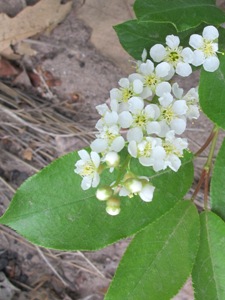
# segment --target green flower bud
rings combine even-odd
[[[111,215],[114,216],[119,214],[120,212],[120,202],[118,198],[113,197],[107,200],[106,212]]]
[[[96,194],[96,198],[101,201],[104,201],[108,199],[112,196],[113,192],[113,190],[108,186],[104,186],[106,187],[101,187],[97,189]]]
[[[110,151],[112,152],[109,152],[106,154],[105,159],[104,159],[106,163],[109,167],[113,167],[113,168],[118,166],[120,161],[120,157],[117,152],[116,152]]]

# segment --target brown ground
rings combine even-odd
[[[111,88],[116,86],[118,80],[130,72],[130,66],[129,57],[120,46],[110,25],[132,18],[131,1],[127,0],[121,1],[90,0],[84,1],[74,0],[74,5],[68,17],[47,36],[42,34],[31,39],[32,46],[38,53],[35,57],[23,57],[13,65],[19,70],[17,75],[2,78],[0,85],[0,177],[0,215],[4,212],[15,190],[26,178],[58,156],[70,151],[81,148],[87,145],[93,137],[92,129],[97,119],[94,105],[102,103],[107,99]],[[49,299],[61,299],[98,300],[103,298],[112,277],[129,240],[122,241],[97,252],[72,252],[58,252],[39,248],[30,244],[8,228],[0,226],[0,300]],[[200,121],[190,124],[187,133],[193,150],[198,149],[210,132],[212,125],[202,116]],[[38,1],[11,0],[6,2],[0,0],[0,9],[14,17],[27,3],[31,4]],[[174,300],[189,300],[194,299],[190,281]],[[198,180],[206,152],[196,161],[197,169],[195,179]],[[185,83],[187,88],[191,84],[196,84],[197,75]],[[201,206],[201,195],[198,200]]]

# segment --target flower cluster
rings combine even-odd
[[[85,190],[99,185],[101,172],[108,167],[110,172],[118,168],[120,173],[117,180],[108,186],[100,186],[95,193],[98,200],[106,201],[106,211],[111,215],[117,215],[120,211],[120,199],[124,196],[132,197],[137,194],[143,201],[148,202],[152,201],[155,188],[151,183],[149,179],[141,174],[133,174],[129,168],[130,159],[135,159],[140,164],[145,167],[151,168],[156,172],[169,168],[176,172],[180,167],[184,150],[188,148],[188,143],[186,139],[179,136],[185,132],[187,121],[199,118],[198,93],[198,88],[192,88],[186,93],[176,82],[171,85],[171,80],[175,73],[183,77],[189,76],[192,72],[192,65],[197,66],[203,65],[204,70],[211,72],[215,71],[219,65],[219,61],[217,57],[218,46],[217,42],[218,32],[214,26],[206,26],[202,36],[195,34],[190,37],[190,47],[183,48],[180,44],[179,36],[170,35],[166,37],[166,46],[159,44],[154,45],[149,52],[151,59],[147,59],[147,52],[144,48],[141,61],[136,62],[136,71],[125,78],[119,79],[119,88],[113,88],[110,92],[110,100],[108,104],[97,105],[97,111],[101,115],[96,125],[97,132],[96,139],[90,144],[91,150],[90,154],[85,150],[78,151],[80,158],[75,165],[75,172],[83,177],[81,187]],[[124,163],[121,158],[121,150],[128,152]]]

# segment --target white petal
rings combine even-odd
[[[117,99],[111,99],[110,102],[110,107],[112,111],[116,111],[117,113],[119,106],[119,104]]]
[[[92,178],[90,176],[87,176],[83,177],[81,184],[81,188],[84,190],[86,190],[90,188],[92,184]]]
[[[173,111],[178,115],[183,115],[187,112],[188,108],[187,104],[186,106],[186,101],[184,100],[179,100],[175,101],[172,107]]]
[[[87,161],[90,160],[90,156],[88,152],[87,151],[83,149],[84,150],[80,150],[79,149],[78,154],[83,161]]]
[[[129,106],[129,110],[133,113],[137,113],[141,111],[142,110],[144,106],[144,102],[142,98],[138,97],[131,97],[128,101]]]
[[[171,93],[164,93],[162,97],[158,97],[160,98],[158,100],[160,104],[164,107],[168,107],[173,101],[173,95],[172,97]]]
[[[180,168],[181,164],[181,162],[179,158],[175,155],[174,156],[173,154],[169,156],[169,161],[168,165],[172,170],[176,172]]]
[[[137,143],[133,140],[129,143],[128,147],[128,151],[131,156],[136,158],[137,156]]]
[[[214,52],[215,54],[218,50],[218,43],[212,43],[211,45]]]
[[[166,154],[166,153],[163,147],[159,146],[155,147],[152,151],[152,156],[154,163],[153,162],[153,167],[154,171],[158,172],[159,171],[164,169],[165,162],[164,161]]]
[[[137,94],[138,94],[142,93],[143,89],[143,84],[141,80],[137,79],[136,78],[133,82],[133,91]]]
[[[174,68],[172,68],[174,67],[170,65],[170,69],[168,75],[164,77],[163,76],[163,80],[168,81],[174,76],[175,72]]]
[[[112,151],[119,152],[124,148],[125,144],[124,138],[122,136],[118,136],[120,137],[115,138],[111,145],[111,147],[110,147]]]
[[[198,119],[200,115],[198,106],[196,105],[190,105],[188,109],[188,111],[186,115],[188,119]]]
[[[141,64],[139,69],[141,70],[139,71],[145,75],[151,75],[153,73],[154,69],[154,63],[150,60],[149,59],[145,62],[147,63],[143,63]]]
[[[124,187],[122,187],[119,192],[119,196],[127,196],[131,193]]]
[[[96,139],[92,142],[90,146],[92,150],[93,151],[98,153],[103,152],[107,149],[108,145],[107,141],[103,139],[98,138]]]
[[[121,78],[118,83],[122,88],[129,88],[130,83],[128,79],[129,78]]]
[[[122,95],[122,93],[119,89],[115,88],[114,88],[110,90],[110,99],[121,99]]]
[[[171,91],[171,85],[167,82],[162,82],[158,84],[156,88],[156,95],[160,97],[161,95],[162,97],[164,93],[170,93]]]
[[[147,51],[148,50],[144,49],[141,56],[142,61],[146,61],[147,55]]]
[[[183,95],[183,91],[184,91],[182,88],[181,89],[176,81],[172,86],[172,91],[174,95],[177,99],[181,99]]]
[[[157,134],[157,135],[159,134],[161,130],[161,126],[160,126],[159,122],[155,121],[151,122],[148,122],[146,126],[147,132],[149,134]]]
[[[203,68],[207,71],[209,72],[213,72],[217,70],[219,67],[220,62],[218,58],[216,56],[212,56],[207,58],[206,59],[203,64]]]
[[[193,55],[194,55],[192,50],[190,49],[192,48],[187,47],[183,49],[181,53],[182,57],[183,57],[183,61],[187,63],[191,63],[193,60]]]
[[[109,112],[109,109],[107,105],[105,104],[100,104],[102,105],[97,105],[96,108],[99,114],[103,116],[108,110]]]
[[[147,86],[143,88],[143,91],[140,96],[144,99],[146,99],[150,97],[151,95],[152,97],[152,91],[150,87]]]
[[[137,127],[133,128],[132,128],[128,130],[127,135],[127,139],[130,143],[132,141],[141,142],[141,141],[143,138],[143,133],[141,128]]]
[[[109,126],[110,126],[117,123],[118,120],[118,116],[117,112],[113,111],[112,112],[108,111],[105,114],[104,119],[105,123]]]
[[[159,122],[160,126],[161,129],[159,134],[158,135],[158,136],[163,137],[165,137],[167,133],[170,129],[166,122],[164,121],[166,120],[163,120]]]
[[[100,181],[100,177],[98,173],[96,172],[95,172],[92,182],[92,187],[95,187],[93,188],[97,187]]]
[[[151,157],[139,157],[139,160],[140,164],[147,167],[148,166],[152,166],[153,162],[153,161]]]
[[[142,189],[140,193],[139,194],[140,198],[144,201],[146,202],[150,202],[152,201],[155,188],[155,187],[149,184],[146,184]]]
[[[166,44],[167,44],[169,48],[174,49],[178,47],[180,43],[180,40],[178,36],[170,35],[169,34],[166,38]]]
[[[161,62],[163,63],[158,64],[155,69],[156,75],[158,77],[166,77],[169,73],[170,69],[170,65],[166,62]]]
[[[194,53],[193,60],[192,64],[195,66],[199,66],[202,65],[205,60],[205,56],[203,52],[204,51],[199,50],[195,50]]]
[[[149,118],[153,120],[157,119],[158,118],[160,114],[160,110],[158,106],[154,104],[150,104],[146,106],[144,110],[145,112],[145,116],[146,114],[147,118]]]
[[[157,44],[153,46],[150,50],[150,55],[155,62],[160,62],[165,58],[166,54],[166,50],[164,46],[160,44]]]
[[[178,62],[178,63],[176,67],[176,73],[179,75],[183,77],[187,77],[188,76],[192,73],[192,69],[191,67],[188,63]]]
[[[128,78],[130,82],[134,82],[134,80],[139,79],[137,80],[143,81],[143,76],[141,74],[137,73],[133,73],[129,75]]]
[[[124,112],[120,113],[119,118],[119,123],[122,128],[129,128],[133,122],[133,118],[130,112],[126,111],[122,111]]]
[[[212,26],[208,26],[204,28],[203,33],[204,34],[202,34],[205,39],[212,41],[218,38],[219,37],[219,33],[216,27]]]
[[[204,43],[203,37],[201,35],[197,34],[194,34],[190,36],[189,42],[190,46],[194,48],[194,49],[198,49],[203,47]]]
[[[94,164],[96,168],[98,168],[100,164],[100,157],[97,152],[92,151],[90,154],[92,161]]]
[[[171,129],[174,130],[175,133],[179,135],[183,133],[185,131],[186,127],[186,121],[183,119],[178,118],[173,120],[172,120],[170,124]]]

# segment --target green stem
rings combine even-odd
[[[205,178],[204,195],[204,209],[207,210],[208,208],[208,198],[209,182],[209,178],[212,165],[213,156],[214,154],[217,141],[219,132],[219,130],[218,126],[215,125],[213,130],[214,134],[211,145],[210,150],[208,157],[208,158],[204,167],[205,174]]]
[[[215,148],[217,141],[219,130],[218,126],[216,125],[215,124],[213,131],[214,135],[213,136],[212,143],[210,149],[210,150],[207,161],[204,167],[205,170],[210,170],[212,163],[213,156],[215,151]]]
[[[208,196],[209,180],[209,176],[211,169],[213,157],[215,150],[215,148],[217,141],[219,130],[218,126],[216,125],[215,125],[212,132],[211,133],[206,142],[201,148],[195,155],[196,156],[198,155],[211,143],[210,151],[206,162],[201,173],[200,179],[194,192],[191,199],[192,199],[193,202],[195,198],[201,187],[204,181],[204,209],[207,210],[208,208]]]
[[[116,187],[121,181],[124,176],[124,175],[127,171],[128,167],[131,157],[132,156],[128,155],[123,163],[119,168],[119,173],[117,179],[113,185],[113,187]]]

